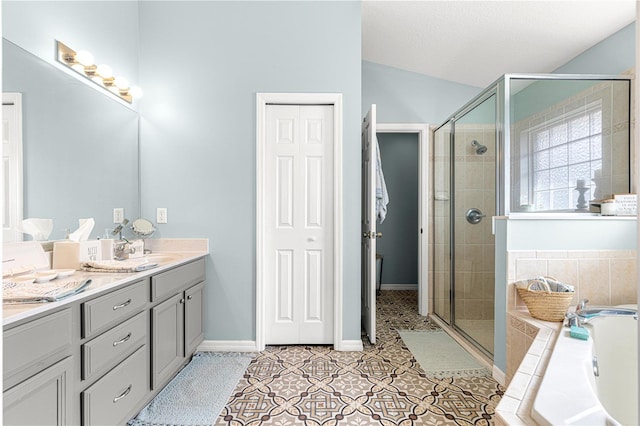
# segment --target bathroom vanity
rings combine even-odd
[[[162,257],[157,268],[135,273],[92,273],[76,271],[75,278],[92,278],[90,286],[83,292],[63,301],[43,304],[5,305],[3,314],[4,362],[3,369],[4,425],[113,425],[124,424],[141,410],[187,363],[204,338],[203,321],[203,294],[205,282],[205,252],[178,252]]]

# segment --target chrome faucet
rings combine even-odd
[[[135,253],[135,249],[130,246],[130,242],[125,238],[120,239],[122,240],[117,241],[114,245],[114,260],[124,260],[128,259],[129,255]]]
[[[567,323],[566,324],[567,327],[576,326],[581,326],[587,323],[592,319],[597,317],[616,316],[632,316],[636,321],[638,318],[638,313],[637,309],[631,308],[609,307],[604,306],[602,307],[587,307],[588,299],[582,299],[578,304],[575,311],[566,314]]]
[[[122,233],[123,230],[125,226],[129,223],[129,219],[124,218],[122,222],[119,224],[114,229],[111,233],[114,236],[118,235],[119,236],[119,240],[123,240]]]

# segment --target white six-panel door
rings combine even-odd
[[[2,179],[2,206],[3,242],[23,241],[23,233],[17,229],[23,220],[23,186],[22,131],[22,116],[21,93],[3,93],[2,128],[2,143],[3,163],[2,168],[3,172]]]
[[[376,240],[377,236],[376,223],[377,218],[376,205],[376,164],[377,160],[376,139],[376,105],[372,104],[362,124],[362,214],[361,277],[361,309],[362,325],[371,343],[376,344]]]
[[[265,344],[333,344],[334,274],[333,169],[333,105],[268,105],[266,109],[265,232],[264,238],[265,288]]]

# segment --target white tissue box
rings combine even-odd
[[[102,260],[102,243],[98,240],[89,240],[85,241],[80,241],[80,249],[79,258],[80,262],[93,261],[97,261]]]
[[[134,240],[136,241],[131,241],[130,248],[133,249],[133,252],[129,254],[129,258],[140,258],[144,256],[144,241],[142,240]]]

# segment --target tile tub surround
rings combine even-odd
[[[562,323],[546,322],[531,317],[528,311],[512,311],[507,313],[507,391],[496,408],[496,419],[495,424],[499,426],[521,426],[537,424],[531,417],[531,411],[533,403],[550,358],[559,332],[562,328]]]
[[[637,262],[636,257],[636,250],[605,250],[601,251],[509,251],[507,265],[507,311],[525,309],[527,308],[516,292],[514,282],[520,280],[533,278],[537,276],[551,276],[562,282],[575,286],[577,290],[571,305],[576,305],[580,299],[588,298],[591,305],[608,305],[637,304],[637,297],[638,279],[636,273]]]
[[[519,280],[540,276],[551,276],[576,287],[576,295],[573,302],[577,303],[581,298],[588,298],[593,305],[635,304],[637,299],[636,250],[606,250],[602,251],[509,251],[507,258],[507,367],[506,378],[507,390],[496,410],[496,425],[528,425],[537,424],[531,417],[531,408],[554,347],[559,332],[562,328],[562,322],[546,322],[531,317],[524,303],[520,298],[513,283]]]

